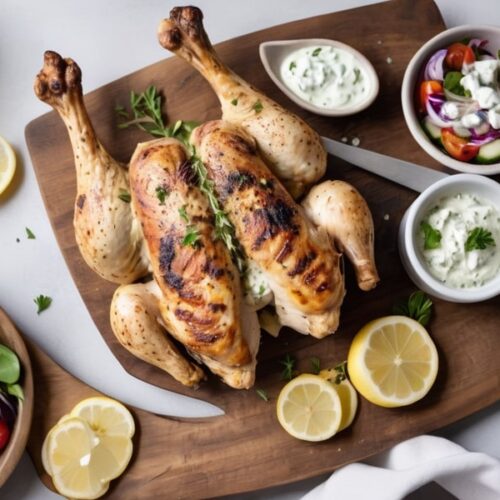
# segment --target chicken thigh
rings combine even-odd
[[[223,121],[211,121],[195,129],[191,138],[213,182],[217,197],[235,228],[235,234],[247,257],[265,276],[273,293],[277,312],[282,324],[289,326],[302,333],[321,338],[335,331],[338,327],[340,308],[344,295],[344,278],[340,271],[340,257],[322,228],[315,228],[289,194],[267,167],[260,157],[254,140],[242,129]]]
[[[170,18],[162,21],[158,29],[158,37],[161,45],[184,59],[200,72],[210,84],[218,97],[222,108],[222,117],[225,121],[243,128],[256,140],[260,152],[265,161],[294,197],[298,197],[323,176],[326,169],[326,152],[317,133],[301,119],[254,88],[224,65],[215,52],[204,29],[202,12],[197,7],[175,7],[170,14]]]
[[[44,55],[44,66],[36,78],[34,88],[35,92],[39,99],[50,105],[58,112],[65,124],[71,140],[76,170],[77,192],[74,213],[74,225],[76,241],[84,260],[95,272],[108,281],[125,284],[130,283],[147,274],[148,264],[144,250],[142,236],[126,198],[129,188],[126,168],[109,155],[97,138],[84,105],[82,92],[80,67],[72,60],[63,58],[55,52],[46,51]]]

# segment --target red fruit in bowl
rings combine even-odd
[[[10,429],[5,421],[6,420],[0,420],[0,450],[3,450],[6,446],[9,440],[11,432]]]

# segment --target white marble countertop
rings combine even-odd
[[[165,51],[157,44],[155,34],[157,24],[177,2],[170,0],[45,0],[0,0],[0,132],[16,149],[20,169],[16,188],[9,196],[0,198],[0,304],[24,333],[67,369],[106,392],[119,398],[121,381],[142,384],[125,373],[110,353],[93,323],[69,274],[52,232],[37,185],[24,139],[24,127],[32,119],[49,109],[35,98],[32,89],[33,78],[41,67],[43,51],[51,48],[77,60],[84,72],[84,88],[86,92],[165,57]],[[195,3],[204,10],[207,29],[214,43],[283,22],[376,2],[363,0],[315,0],[253,0],[249,3],[229,0],[199,0]],[[500,403],[438,433],[472,450],[481,451],[500,457]],[[500,24],[500,11],[497,0],[437,0],[447,26],[472,23]],[[47,499],[56,497],[41,485],[26,455],[13,475],[0,492],[1,499]],[[297,498],[318,483],[321,477],[300,483],[246,495],[245,498]],[[53,307],[38,317],[32,299],[41,293],[53,296]],[[108,368],[111,376],[95,381],[87,371],[89,359]],[[195,413],[205,411],[193,403],[192,407],[184,400],[169,396],[162,391],[163,404],[183,408],[185,404]],[[145,406],[158,394],[152,388],[139,402],[131,395],[121,397],[128,403]],[[435,490],[427,490],[414,496],[421,499],[432,492],[432,498],[450,498]],[[26,240],[25,227],[32,228],[37,240]]]

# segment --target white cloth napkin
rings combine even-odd
[[[361,499],[380,500],[399,500],[428,483],[434,481],[461,500],[500,500],[500,461],[486,454],[471,452],[444,438],[423,435],[409,440],[397,445],[387,452],[364,463],[351,464],[339,469],[326,481],[304,496],[302,500],[357,500]]]

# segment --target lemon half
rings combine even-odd
[[[404,316],[388,316],[373,321],[364,326],[354,338],[349,351],[347,365],[350,380],[361,395],[374,404],[385,407],[397,407],[409,405],[423,398],[434,384],[438,369],[438,355],[435,345],[425,328],[415,320]]]
[[[16,168],[16,159],[15,154],[11,146],[4,138],[0,136],[0,194],[5,191],[10,184],[14,176]]]

